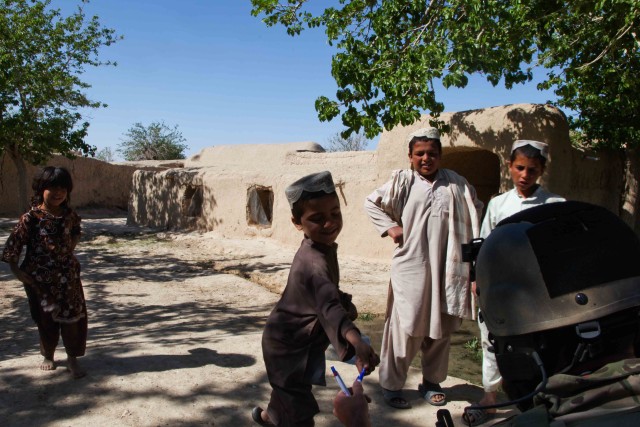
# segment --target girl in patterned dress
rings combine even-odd
[[[77,358],[85,354],[87,331],[87,311],[80,276],[80,264],[72,252],[80,239],[80,217],[69,206],[69,196],[73,187],[71,176],[66,169],[50,166],[43,169],[34,180],[33,185],[34,196],[30,210],[22,216],[7,240],[2,256],[2,261],[9,263],[12,273],[23,283],[28,299],[31,315],[38,328],[40,341],[40,351],[44,358],[40,366],[42,370],[55,370],[54,353],[61,335],[68,359],[67,368],[76,379],[86,374],[78,363]],[[26,245],[26,254],[20,266],[19,261],[22,250]]]

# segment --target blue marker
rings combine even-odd
[[[341,377],[337,371],[334,367],[335,366],[331,366],[331,370],[337,382],[343,393],[347,396],[351,396],[351,394],[345,384]]]
[[[358,376],[357,379],[358,382],[362,382],[362,381],[364,377],[366,372],[366,368],[363,367],[362,370]]]

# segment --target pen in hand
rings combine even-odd
[[[366,368],[363,367],[360,373],[357,378],[357,381],[362,382],[362,381],[364,377],[366,372]]]
[[[339,386],[343,393],[347,396],[351,396],[351,394],[345,384],[341,377],[337,371],[334,366],[331,366],[331,370]]]

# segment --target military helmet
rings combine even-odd
[[[543,205],[525,210],[500,222],[483,243],[476,260],[476,279],[481,310],[488,329],[496,337],[515,336],[582,323],[630,308],[640,306],[640,240],[622,220],[604,208],[581,202],[563,202]]]

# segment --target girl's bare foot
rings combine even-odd
[[[86,375],[86,371],[80,367],[76,357],[68,356],[67,367],[67,368],[71,373],[74,378],[81,378],[85,376]]]
[[[40,369],[46,371],[53,370],[57,369],[56,368],[55,362],[51,359],[44,357],[40,365]]]

